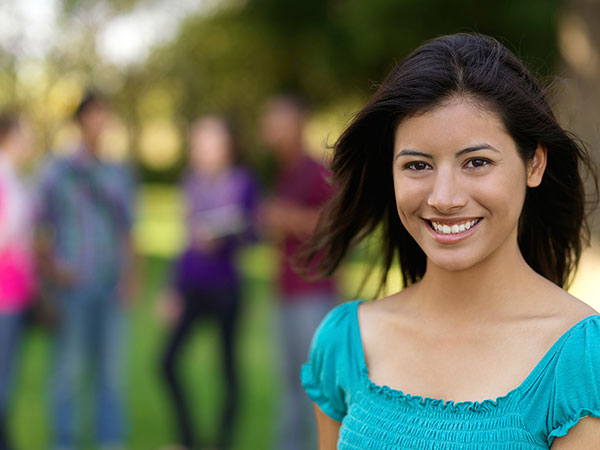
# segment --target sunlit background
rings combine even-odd
[[[494,35],[523,58],[529,67],[545,81],[557,76],[551,94],[562,122],[587,142],[597,155],[600,119],[600,2],[592,0],[509,0],[492,2],[432,0],[105,0],[3,0],[0,5],[0,106],[23,110],[34,128],[36,158],[29,171],[34,179],[37,164],[49,155],[72,152],[79,138],[71,117],[84,92],[91,87],[108,95],[117,114],[102,141],[107,158],[131,162],[141,183],[134,241],[143,262],[144,288],[131,314],[128,398],[130,449],[152,450],[173,439],[173,429],[158,376],[157,356],[165,333],[152,314],[157,293],[167,277],[169,262],[183,246],[182,208],[176,187],[185,159],[187,125],[198,115],[216,112],[235,118],[241,134],[245,161],[258,173],[265,193],[271,184],[273,164],[258,137],[258,119],[265,98],[284,89],[302,93],[309,100],[312,110],[306,137],[312,156],[322,161],[346,122],[371,93],[393,63],[425,39],[457,31],[476,31]],[[234,448],[253,450],[270,448],[278,372],[270,356],[273,345],[272,303],[276,250],[263,241],[245,251],[240,261],[245,281],[244,318],[240,337],[243,390],[242,410]],[[44,449],[48,442],[46,378],[49,359],[48,331],[33,328],[26,339],[11,424],[19,449]],[[199,337],[187,351],[186,379],[191,384],[201,428],[210,436],[216,423],[214,411],[221,385],[215,331],[210,324],[198,330]],[[600,308],[600,254],[593,245],[586,253],[571,292]],[[339,276],[345,298],[356,296],[368,266],[369,244],[351,257]],[[378,277],[376,270],[359,295],[373,297]],[[393,273],[387,290],[399,289],[399,275]],[[594,236],[600,237],[600,226],[594,225]]]

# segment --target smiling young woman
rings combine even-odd
[[[575,269],[587,236],[584,184],[580,170],[594,171],[587,151],[557,123],[544,94],[520,61],[497,41],[486,36],[461,34],[438,38],[424,44],[395,67],[366,106],[357,115],[336,143],[332,167],[336,196],[325,209],[308,249],[308,264],[327,276],[335,270],[350,247],[382,225],[386,274],[398,259],[406,287],[399,293],[370,302],[354,301],[335,308],[323,321],[315,334],[309,357],[300,374],[303,386],[315,404],[321,449],[508,449],[600,449],[600,317],[595,311],[563,290]]]
[[[506,261],[499,261],[500,267],[522,261],[517,242],[517,227],[527,188],[539,186],[546,163],[546,152],[540,145],[528,170],[519,154],[514,141],[506,131],[496,113],[483,111],[467,100],[456,97],[448,100],[429,112],[404,119],[395,131],[393,175],[397,209],[402,224],[427,256],[428,263],[452,271],[465,269],[490,256],[505,249],[510,251]]]

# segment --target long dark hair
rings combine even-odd
[[[590,239],[586,218],[586,198],[581,170],[588,169],[597,193],[598,185],[592,161],[584,145],[559,125],[542,90],[520,60],[494,38],[474,34],[455,34],[434,39],[423,44],[393,68],[365,107],[360,110],[335,144],[331,166],[335,195],[324,209],[314,234],[306,247],[306,266],[324,276],[332,274],[351,247],[380,227],[384,270],[381,286],[385,284],[387,272],[398,257],[405,287],[423,278],[426,267],[426,255],[400,222],[396,207],[392,175],[392,151],[396,127],[404,119],[430,110],[452,97],[467,97],[499,115],[507,131],[515,141],[521,157],[527,164],[532,158],[539,143],[548,151],[546,170],[541,185],[534,189],[528,188],[519,224],[518,243],[525,260],[535,271],[561,287],[566,286],[578,264],[583,245]]]

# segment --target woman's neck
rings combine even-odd
[[[457,323],[494,316],[504,313],[515,313],[520,307],[527,308],[521,301],[541,282],[541,277],[533,271],[524,259],[516,245],[499,250],[476,265],[461,271],[449,271],[436,266],[429,261],[426,272],[422,280],[414,286],[421,308],[429,315],[439,315],[446,321],[453,321]]]

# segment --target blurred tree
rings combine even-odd
[[[235,106],[227,92],[234,93],[236,101],[242,95],[242,103],[255,97],[244,87],[260,92],[286,89],[302,91],[318,106],[357,92],[366,95],[371,81],[380,80],[393,63],[425,40],[443,34],[462,31],[475,31],[493,35],[506,43],[526,60],[534,70],[547,73],[552,70],[556,57],[555,40],[557,0],[479,2],[475,0],[452,2],[441,0],[374,0],[367,2],[359,0],[287,0],[284,4],[276,0],[250,0],[242,6],[235,4],[210,17],[189,18],[174,42],[160,50],[149,64],[152,69],[169,75],[180,74],[190,101],[196,97],[204,103],[223,102]],[[197,97],[193,94],[203,90],[214,94]]]
[[[600,3],[592,0],[567,0],[564,5],[558,27],[559,47],[562,58],[562,63],[558,70],[563,81],[557,90],[559,108],[563,121],[585,142],[590,146],[596,159],[596,164],[600,163],[599,149],[600,145],[600,29],[598,25],[600,21]],[[596,238],[600,237],[600,210],[596,209],[592,223],[592,229]]]
[[[176,101],[176,107],[184,121],[206,112],[225,112],[239,119],[246,133],[245,140],[251,148],[256,148],[255,129],[261,104],[268,95],[281,91],[301,92],[317,109],[330,108],[348,98],[366,98],[396,60],[400,59],[426,39],[447,33],[475,31],[493,35],[505,43],[525,60],[534,71],[545,75],[552,71],[557,60],[556,33],[558,0],[505,0],[496,2],[429,0],[288,0],[249,0],[245,2],[223,2],[209,14],[188,17],[182,25],[176,38],[168,44],[156,49],[142,69],[129,74],[123,95],[135,102],[131,95],[158,83],[168,83]]]
[[[114,12],[118,12],[120,13],[129,11],[144,0],[104,0],[100,3],[96,0],[62,0],[61,5],[62,10],[65,15],[75,15],[96,6],[101,3],[105,6],[107,6]]]
[[[197,1],[204,6],[181,22],[175,38],[153,50],[145,61],[123,66],[107,61],[98,50],[98,33],[110,21],[132,11],[139,13],[167,3],[162,0],[62,0],[58,23],[63,33],[36,70],[43,73],[43,89],[31,90],[32,83],[22,87],[22,62],[18,57],[18,45],[13,55],[0,49],[0,63],[4,69],[0,77],[0,103],[22,103],[37,116],[44,149],[52,144],[54,133],[68,117],[67,106],[48,106],[59,97],[57,85],[97,86],[112,95],[129,131],[133,154],[142,159],[142,179],[171,181],[181,168],[181,158],[156,158],[169,164],[162,168],[143,160],[148,151],[139,152],[141,137],[153,123],[160,123],[163,129],[185,133],[186,123],[199,114],[216,112],[225,113],[239,122],[250,159],[257,163],[263,161],[256,136],[257,116],[266,97],[280,91],[294,91],[304,95],[319,112],[347,110],[365,99],[393,64],[426,39],[453,32],[474,31],[494,35],[523,57],[533,70],[544,75],[552,72],[558,60],[556,38],[560,0],[499,0],[494,2],[431,0],[255,0]],[[69,103],[75,103],[78,96],[70,96]]]

